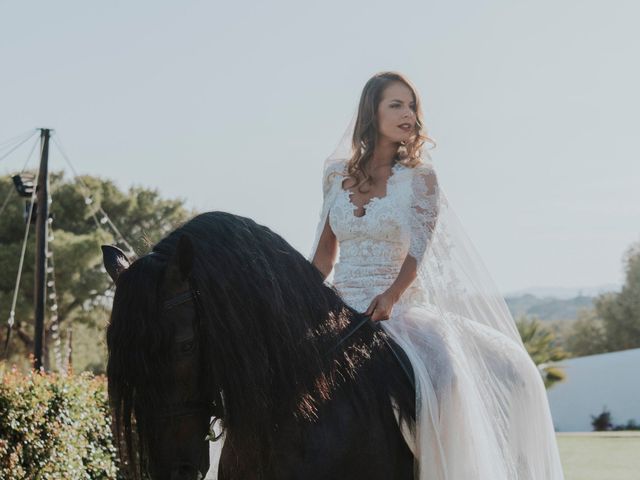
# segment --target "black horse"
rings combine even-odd
[[[395,414],[409,426],[415,421],[415,391],[391,346],[397,347],[378,324],[346,305],[335,290],[325,284],[321,273],[279,235],[247,218],[223,212],[210,212],[196,216],[161,240],[150,252],[131,263],[116,247],[103,246],[104,266],[117,284],[108,332],[108,387],[120,460],[133,478],[172,479],[201,479],[209,468],[210,419],[220,419],[224,440],[218,470],[218,479],[368,479],[413,479],[415,460],[400,431]]]

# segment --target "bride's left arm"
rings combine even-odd
[[[381,294],[375,297],[365,313],[371,316],[373,321],[389,319],[394,304],[398,301],[403,293],[417,277],[417,268],[425,255],[437,223],[439,208],[439,200],[437,176],[431,165],[417,166],[412,179],[412,201],[409,215],[410,231],[410,240],[408,253],[394,282]]]

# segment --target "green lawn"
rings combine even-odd
[[[593,433],[558,433],[557,437],[565,476],[565,480],[640,480],[640,432],[595,432]],[[213,444],[211,463],[212,467],[206,478],[215,480],[220,442]]]
[[[557,437],[564,471],[566,480],[640,480],[640,432],[595,432],[593,433],[558,433]]]

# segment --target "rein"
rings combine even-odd
[[[198,305],[198,298],[200,294],[199,290],[195,289],[191,289],[176,295],[164,301],[163,306],[163,310],[165,311],[188,302],[193,301]],[[361,328],[364,324],[369,323],[375,328],[377,328],[375,324],[371,320],[371,315],[366,315],[343,337],[338,342],[335,346],[330,349],[327,353],[331,353]]]
[[[175,405],[176,408],[169,408],[164,412],[160,413],[156,418],[167,418],[177,416],[197,415],[203,413],[212,414],[213,406],[205,402],[195,401],[185,402]],[[188,290],[172,297],[164,301],[162,310],[166,311],[188,302],[194,302],[197,308],[199,304],[200,291],[192,287]],[[383,338],[401,366],[415,391],[415,379],[408,358],[399,346],[392,344],[385,336]],[[333,352],[362,327],[368,323],[374,328],[381,328],[372,321],[370,315],[365,315],[339,340],[337,344],[327,351],[328,354]],[[210,426],[209,439],[215,441],[221,437],[222,433],[216,437],[213,431],[213,426],[217,418],[214,418]]]
[[[369,323],[375,328],[375,324],[371,320],[371,315],[364,316],[343,338],[342,337],[339,341],[334,347],[330,349],[328,353],[332,352],[349,338],[361,328],[364,324]]]
[[[383,339],[395,357],[406,375],[414,391],[416,390],[415,379],[412,367],[409,359],[406,354],[399,345],[389,341],[388,337],[383,335]],[[366,315],[354,326],[352,330],[347,333],[329,352],[332,352],[340,345],[350,337],[366,323],[370,323],[373,329],[377,329],[382,328],[371,320],[371,315]]]
[[[401,347],[394,343],[390,342],[388,338],[384,335],[383,339],[395,357],[402,368],[414,390],[416,389],[415,378],[413,370],[409,359],[404,351]],[[167,310],[174,307],[192,300],[198,304],[198,298],[200,294],[199,290],[192,288],[190,290],[177,295],[169,299],[164,302],[164,309]],[[346,335],[339,340],[337,344],[328,351],[327,354],[331,353],[355,333],[364,325],[368,323],[374,328],[381,328],[372,321],[370,315],[365,315]]]

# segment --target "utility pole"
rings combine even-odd
[[[36,221],[35,284],[34,295],[35,311],[34,368],[37,372],[43,365],[44,327],[46,296],[47,247],[48,239],[49,196],[48,187],[49,182],[48,173],[48,161],[50,129],[41,129],[41,157],[36,190],[36,200],[37,204]]]

